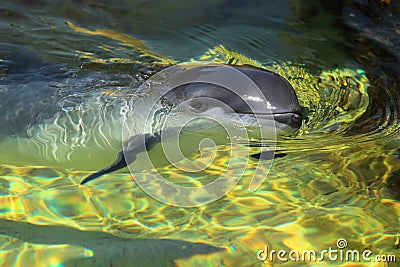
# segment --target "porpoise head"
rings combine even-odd
[[[219,85],[202,82],[197,82],[184,84],[170,90],[164,96],[164,100],[174,105],[186,102],[191,111],[200,114],[205,114],[209,110],[215,108],[215,101],[211,102],[207,99],[215,99],[227,105],[235,115],[245,119],[249,123],[249,118],[257,116],[258,120],[274,121],[277,132],[286,133],[295,133],[301,126],[303,117],[302,110],[295,92],[293,88],[288,81],[278,74],[259,68],[246,65],[241,66],[232,66],[237,70],[249,77],[257,86],[264,97],[260,97],[259,92],[246,91],[241,95],[234,91]],[[251,126],[260,126],[258,125],[248,125]]]

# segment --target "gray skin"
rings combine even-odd
[[[198,82],[181,85],[169,91],[164,96],[165,102],[176,105],[188,100],[194,100],[201,97],[213,98],[227,104],[237,115],[252,116],[256,115],[268,120],[273,120],[279,129],[286,133],[292,133],[297,131],[300,127],[302,123],[302,109],[299,103],[293,87],[284,78],[277,74],[269,71],[251,66],[243,65],[245,66],[231,66],[249,77],[260,89],[265,98],[268,99],[269,103],[261,103],[255,99],[247,98],[245,103],[242,97],[223,87],[211,84]],[[125,167],[135,161],[138,154],[142,152],[151,150],[155,145],[161,141],[161,132],[141,134],[131,137],[128,141],[127,149],[118,153],[116,159],[111,165],[88,176],[80,182],[82,185],[105,174],[113,172]],[[257,158],[267,158],[271,156],[261,154],[254,156]],[[201,103],[199,107],[195,103],[194,108],[201,108]],[[248,106],[251,105],[252,109]]]

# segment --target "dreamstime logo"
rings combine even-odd
[[[263,161],[263,170],[261,171],[257,162],[252,170],[249,191],[254,191],[261,185],[269,171],[275,151],[275,140],[276,136],[275,125],[269,110],[266,108],[269,103],[260,89],[249,77],[236,68],[222,65],[194,65],[180,64],[166,69],[153,76],[138,89],[138,95],[142,95],[131,100],[130,105],[131,109],[127,112],[123,131],[124,155],[127,162],[131,163],[140,158],[140,164],[148,166],[152,169],[157,169],[157,164],[164,159],[180,171],[194,178],[204,176],[204,171],[216,161],[219,145],[228,146],[229,156],[226,167],[213,181],[201,186],[183,186],[170,181],[159,172],[154,171],[149,175],[136,175],[135,163],[128,166],[138,185],[148,194],[159,201],[177,206],[193,207],[213,202],[226,194],[238,183],[246,171],[250,159],[249,138],[256,136],[257,140],[268,140],[268,151],[271,160]],[[197,151],[200,156],[194,160],[187,157]]]
[[[343,249],[347,247],[348,243],[347,245],[347,240],[345,239],[341,238],[337,240],[336,244],[339,249]]]
[[[288,261],[298,261],[319,262],[323,261],[358,262],[362,261],[369,262],[396,262],[396,256],[392,254],[387,254],[377,255],[373,256],[372,250],[366,249],[360,251],[356,249],[347,249],[348,243],[346,239],[342,238],[337,240],[336,245],[337,249],[330,247],[326,249],[320,251],[312,250],[302,250],[304,251],[292,250],[288,251],[284,250],[279,250],[269,249],[266,244],[263,249],[257,251],[257,259],[261,261],[268,261],[272,262],[277,260],[285,262]]]

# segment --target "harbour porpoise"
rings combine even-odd
[[[170,89],[163,97],[164,102],[174,105],[182,103],[189,103],[191,109],[201,113],[211,112],[214,107],[210,102],[201,101],[198,99],[213,99],[230,107],[232,113],[246,120],[251,125],[254,117],[273,122],[276,127],[277,131],[285,133],[294,133],[299,129],[302,123],[302,110],[295,92],[290,83],[281,76],[273,72],[263,69],[247,65],[242,65],[238,66],[230,66],[248,77],[259,89],[263,96],[262,100],[257,94],[253,96],[251,91],[247,92],[246,95],[240,95],[222,86],[203,82],[187,83]],[[154,133],[143,133],[131,136],[127,142],[126,150],[118,153],[115,161],[110,165],[88,176],[80,182],[82,185],[105,174],[113,172],[125,167],[134,162],[139,154],[146,151],[150,151],[153,147],[161,141],[162,130]],[[257,155],[257,158],[264,158],[269,156],[261,155]],[[226,119],[230,120],[230,114],[226,114]]]

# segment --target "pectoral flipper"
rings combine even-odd
[[[101,176],[121,169],[126,167],[132,163],[136,160],[138,154],[142,152],[148,151],[152,148],[158,143],[160,142],[161,138],[159,133],[154,134],[140,134],[133,137],[129,139],[127,145],[127,149],[124,154],[124,151],[120,151],[117,155],[116,160],[110,165],[103,169],[91,174],[82,180],[80,184],[83,185],[92,180],[97,178]]]

